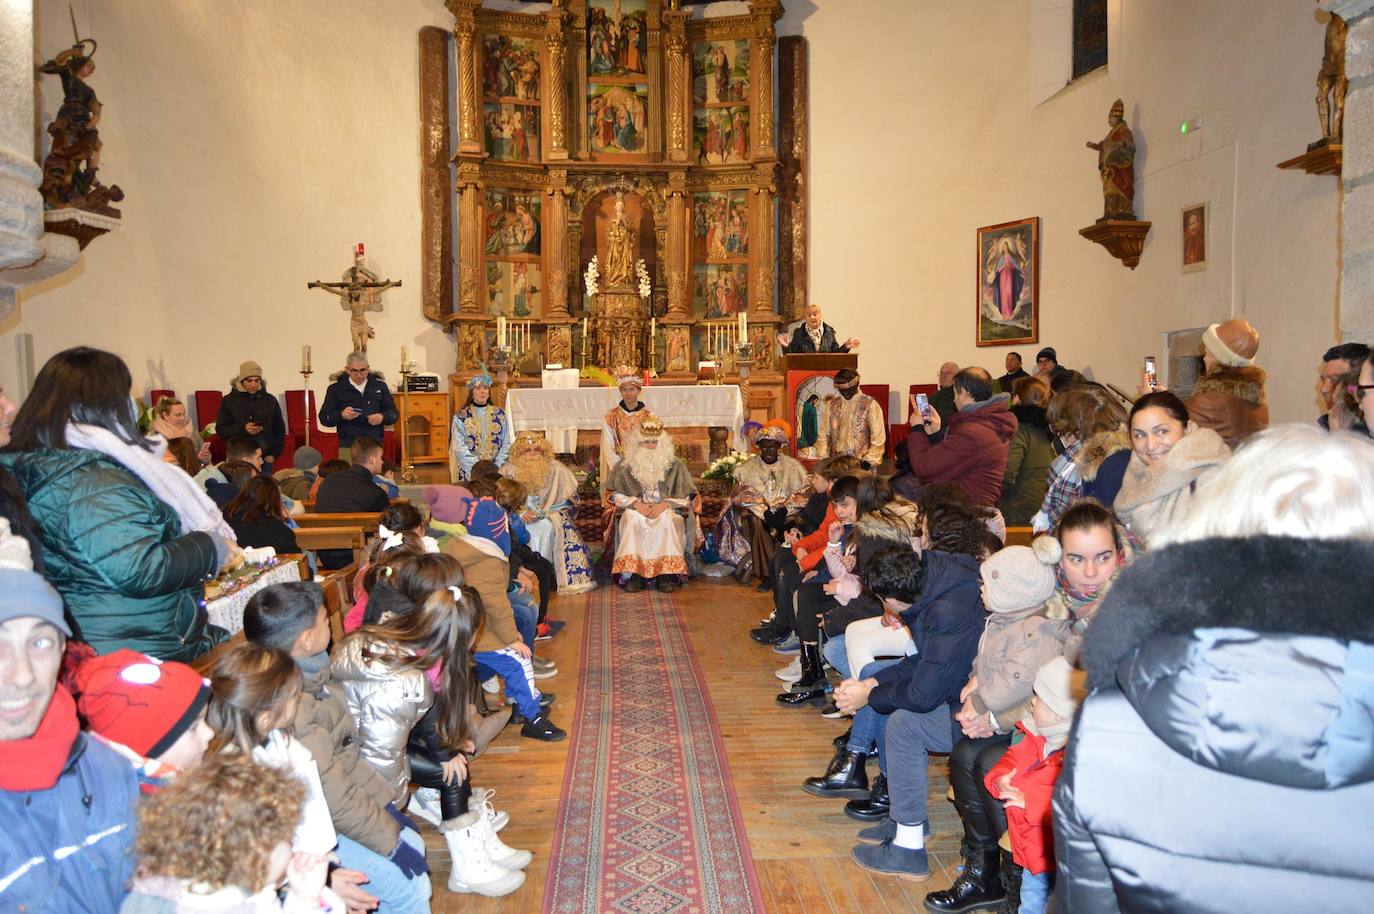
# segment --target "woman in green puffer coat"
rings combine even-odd
[[[117,355],[79,346],[54,355],[38,374],[33,390],[15,417],[12,440],[0,458],[28,499],[29,510],[41,531],[46,577],[63,596],[75,636],[103,654],[124,646],[163,659],[189,661],[225,638],[226,633],[207,624],[203,603],[203,582],[240,557],[233,534],[208,497],[183,472],[162,462],[158,444],[138,434],[130,393],[133,381],[126,365]]]

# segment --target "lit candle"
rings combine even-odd
[[[302,348],[302,356],[301,369],[302,373],[311,373],[311,347],[305,344]]]
[[[748,338],[748,322],[747,311],[740,311],[740,334],[741,342]]]
[[[403,344],[401,351],[401,365],[403,371],[407,369],[410,361],[408,347]]]
[[[507,346],[506,320],[504,315],[499,315],[497,322],[497,345],[503,349]]]

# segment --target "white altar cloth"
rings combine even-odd
[[[602,428],[605,414],[621,399],[618,390],[603,386],[573,389],[517,388],[508,391],[506,408],[515,431],[538,430],[549,432],[570,428],[597,430]],[[670,428],[722,426],[731,429],[733,449],[748,452],[741,430],[745,417],[743,398],[738,385],[652,385],[641,390],[640,401]]]

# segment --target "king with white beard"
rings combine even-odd
[[[671,437],[665,433],[661,419],[651,416],[645,420],[627,446],[624,458],[613,470],[607,482],[608,497],[622,512],[616,532],[616,547],[612,573],[631,575],[625,590],[634,591],[642,590],[646,579],[653,579],[660,591],[669,592],[676,588],[675,576],[688,574],[685,553],[686,524],[679,510],[687,508],[696,490],[685,464],[675,456]]]

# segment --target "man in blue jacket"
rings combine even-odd
[[[81,733],[73,696],[57,681],[66,640],[71,634],[59,595],[38,573],[10,566],[0,569],[0,760],[0,819],[6,823],[0,834],[0,910],[58,914],[117,914],[126,893],[125,885],[132,876],[137,784],[132,766],[104,744]]]
[[[363,353],[355,352],[347,356],[345,373],[329,386],[320,410],[319,421],[322,426],[337,428],[339,450],[346,450],[358,438],[367,438],[383,441],[384,425],[393,424],[399,419],[391,392],[379,376],[371,373],[367,356]]]
[[[864,569],[864,586],[894,612],[905,615],[917,652],[863,680],[846,680],[835,691],[835,702],[844,712],[855,713],[866,706],[889,717],[878,747],[891,798],[888,819],[859,832],[860,843],[851,853],[857,864],[871,871],[919,881],[930,877],[924,842],[927,812],[927,753],[951,751],[959,729],[953,718],[960,692],[970,674],[984,626],[984,612],[981,600],[938,600],[925,605],[913,619],[904,614],[920,600],[926,588],[926,569],[921,557],[905,545],[891,545],[876,552]]]

